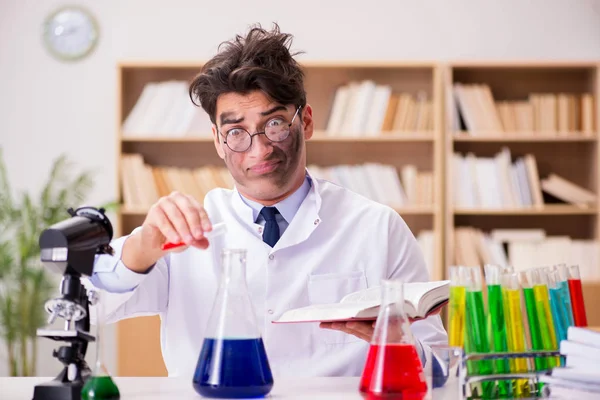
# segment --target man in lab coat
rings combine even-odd
[[[415,238],[401,217],[394,210],[327,181],[313,178],[306,169],[306,142],[313,134],[313,110],[307,102],[301,70],[289,51],[291,36],[280,32],[277,26],[271,32],[258,27],[250,30],[245,37],[237,36],[203,67],[190,86],[190,95],[211,117],[215,148],[235,180],[234,190],[214,189],[203,199],[196,199],[185,193],[173,193],[161,199],[151,207],[143,224],[129,235],[113,240],[114,255],[97,256],[91,283],[109,292],[107,302],[109,322],[141,315],[160,315],[162,354],[170,376],[189,376],[193,374],[204,337],[214,334],[206,329],[220,277],[220,253],[223,248],[247,248],[247,283],[274,377],[361,375],[373,329],[370,323],[311,324],[272,324],[273,320],[289,309],[315,304],[336,302],[349,293],[379,285],[382,279],[429,281],[423,256]],[[447,342],[447,336],[438,315],[411,324],[421,357],[425,345]],[[209,240],[203,235],[219,222],[226,222],[227,233]],[[186,247],[168,251],[161,250],[164,242],[185,242]]]

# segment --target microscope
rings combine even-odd
[[[81,207],[74,210],[69,207],[68,212],[71,217],[53,225],[42,232],[39,239],[41,262],[53,272],[63,276],[60,287],[61,296],[46,302],[45,309],[50,315],[48,322],[50,324],[58,317],[64,319],[64,329],[38,329],[37,336],[68,343],[53,351],[53,356],[65,366],[55,379],[35,386],[33,400],[80,400],[82,388],[92,372],[85,360],[88,343],[96,340],[90,333],[90,305],[96,305],[97,297],[94,291],[87,291],[81,281],[81,276],[92,276],[96,254],[113,254],[110,242],[113,236],[113,228],[103,209],[98,209],[91,207]]]

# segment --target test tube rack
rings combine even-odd
[[[559,357],[561,352],[557,351],[538,351],[516,352],[488,353],[477,353],[463,354],[460,364],[457,371],[459,384],[459,399],[463,400],[482,399],[473,390],[474,385],[483,382],[494,382],[510,380],[524,379],[528,380],[532,390],[531,395],[527,398],[548,398],[550,395],[550,388],[546,385],[542,384],[540,377],[551,374],[551,369],[519,373],[489,374],[481,375],[467,374],[467,362],[488,360],[525,358],[532,359],[538,357]]]

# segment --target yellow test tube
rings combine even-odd
[[[505,316],[507,337],[508,351],[512,353],[519,353],[526,352],[527,350],[521,299],[520,285],[517,273],[509,273],[502,276],[503,297],[505,306]],[[510,364],[511,372],[518,373],[528,372],[530,368],[527,358],[515,358],[510,360]],[[517,397],[530,397],[532,390],[531,385],[527,379],[518,379],[516,382],[516,393]]]
[[[536,306],[538,321],[540,328],[541,337],[544,350],[558,350],[558,345],[555,327],[551,310],[547,280],[545,271],[541,269],[536,269],[534,273],[535,280],[534,281],[533,289]],[[548,362],[550,368],[560,366],[560,357],[549,357]]]
[[[449,346],[464,347],[465,333],[466,291],[466,288],[464,275],[466,272],[465,267],[459,266],[450,266],[450,289],[449,312]]]

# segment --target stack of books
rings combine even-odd
[[[542,381],[549,385],[552,396],[560,398],[595,399],[600,398],[600,363],[600,332],[588,328],[576,327],[568,327],[567,339],[560,342],[560,352],[566,359],[565,366],[552,369],[551,376],[542,376]]]
[[[490,86],[486,84],[462,83],[457,82],[453,86],[452,92],[455,106],[450,110],[454,113],[453,124],[454,131],[464,127],[468,136],[480,136],[503,135],[507,133],[521,133],[529,135],[566,136],[582,135],[587,136],[592,136],[595,130],[595,122],[594,113],[595,101],[592,94],[553,93],[535,92],[529,94],[528,98],[515,101],[499,101],[494,98]]]

